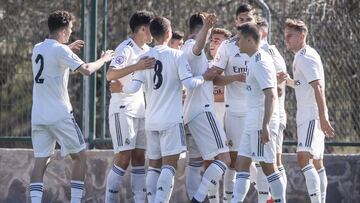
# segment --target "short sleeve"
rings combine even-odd
[[[227,51],[226,46],[228,42],[224,40],[218,48],[216,54],[214,58],[213,63],[212,65],[218,67],[222,69],[225,69],[228,62],[229,57],[227,55]]]
[[[195,59],[200,58],[205,54],[203,49],[200,55],[195,55],[193,52],[193,48],[196,42],[194,39],[189,39],[191,40],[186,41],[184,45],[183,45],[181,49],[189,60],[191,60]]]
[[[181,81],[192,77],[191,68],[184,54],[182,53],[178,59],[178,72],[179,78]]]
[[[122,48],[117,48],[115,51],[115,55],[110,64],[110,66],[120,69],[125,67],[127,66],[130,55],[130,50],[127,49],[127,47],[120,47]]]
[[[141,82],[142,83],[146,82],[145,81],[145,71],[149,71],[147,70],[143,70],[139,71],[136,71],[133,76],[132,79],[132,80]]]
[[[83,61],[74,53],[72,51],[68,46],[64,45],[62,46],[60,46],[58,54],[61,63],[67,67],[71,68],[70,69],[70,70],[75,71],[83,64],[86,63]]]
[[[276,77],[275,68],[274,68],[272,63],[264,61],[258,61],[256,67],[255,66],[254,76],[259,84],[259,85],[262,90],[275,87],[276,81]]]
[[[300,69],[304,76],[307,82],[310,83],[314,81],[322,79],[319,71],[319,65],[315,59],[311,57],[307,56],[303,56],[299,62]]]

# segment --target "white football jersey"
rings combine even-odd
[[[214,112],[214,106],[213,85],[213,81],[205,81],[203,84],[191,90],[187,91],[187,93],[184,105],[185,111],[184,116],[184,120],[185,124],[189,122],[194,118],[201,113],[205,111],[209,111]],[[193,76],[200,76],[205,73],[209,66],[204,49],[199,56],[194,55],[192,49],[195,43],[195,39],[189,39],[183,44],[182,49],[186,58],[189,63],[191,68],[191,72]]]
[[[260,49],[250,58],[247,75],[246,81],[247,89],[249,93],[248,98],[248,102],[249,114],[255,115],[259,115],[258,119],[259,118],[263,119],[264,109],[265,96],[262,90],[269,88],[277,88],[276,72],[271,56],[264,51]],[[272,116],[272,120],[278,120],[279,113],[277,93],[275,96],[276,99]]]
[[[309,83],[318,79],[324,91],[325,87],[324,72],[320,56],[319,55],[316,50],[311,47],[307,45],[304,47],[295,54],[293,65],[294,81],[295,85],[295,92],[297,103],[297,124],[299,125],[306,121],[313,119],[318,119],[319,117],[318,109],[313,88]]]
[[[275,45],[270,45],[266,42],[268,41],[261,41],[261,48],[265,51],[271,56],[276,69],[276,71],[277,73],[282,72],[287,72],[286,68],[286,64],[284,59],[279,52]],[[283,93],[279,99],[279,113],[280,123],[286,126],[286,120],[285,101],[285,90],[284,88]]]
[[[246,53],[241,53],[237,44],[239,40],[235,37],[228,40],[223,41],[219,47],[216,54],[213,65],[225,70],[224,71],[225,76],[229,75],[233,75],[247,72],[247,65],[249,61],[249,57]],[[248,92],[246,90],[246,84],[242,82],[235,81],[225,86],[225,103],[227,107],[226,111],[240,115],[245,115],[247,112],[247,96]]]
[[[145,130],[158,131],[167,129],[177,123],[183,123],[182,90],[183,86],[181,81],[192,77],[191,70],[186,58],[183,54],[183,52],[178,50],[172,49],[165,45],[158,45],[148,51],[144,56],[148,56],[153,57],[157,60],[154,69],[150,69],[136,72],[133,79],[143,83],[146,97],[147,105],[145,116]]]
[[[111,96],[109,108],[109,114],[121,111],[120,110],[120,106],[126,106],[125,113],[130,116],[138,118],[143,118],[145,113],[145,105],[143,93],[142,89],[133,94],[119,93],[112,93]],[[134,64],[138,62],[142,54],[149,50],[149,47],[145,44],[143,48],[138,47],[138,45],[130,38],[129,38],[118,45],[115,51],[115,55],[113,59],[109,65],[117,69],[121,69]],[[126,76],[119,79],[123,86],[124,86],[131,82],[133,74],[130,74]]]
[[[35,45],[32,55],[32,68],[34,81],[33,90],[33,94],[32,115],[31,120],[33,125],[49,125],[68,118],[72,118],[72,108],[67,90],[69,74],[69,70],[75,71],[78,68],[84,63],[77,55],[73,53],[67,45],[64,45],[53,39],[45,39],[44,41]]]

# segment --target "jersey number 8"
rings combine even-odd
[[[163,80],[162,72],[163,68],[161,61],[157,60],[154,68],[155,73],[153,77],[154,88],[152,89],[156,89],[155,90],[160,88],[162,84]]]

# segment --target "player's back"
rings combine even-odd
[[[33,94],[32,119],[32,124],[51,124],[66,118],[71,118],[72,107],[71,106],[67,88],[68,85],[69,69],[76,70],[83,62],[77,55],[72,52],[68,46],[61,44],[55,40],[47,39],[45,41],[38,44],[33,49],[32,61],[33,79],[34,77]]]
[[[182,80],[187,78],[182,78],[179,67],[184,59],[187,66],[188,65],[181,51],[176,50],[164,45],[158,45],[148,51],[145,56],[153,57],[157,60],[154,69],[151,69],[143,71],[143,75],[144,87],[147,105],[145,116],[145,128],[148,130],[163,130],[177,123],[182,123]],[[136,74],[134,78],[136,80],[138,75]],[[191,67],[187,67],[189,71]]]

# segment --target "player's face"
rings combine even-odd
[[[242,25],[243,23],[250,22],[254,22],[255,24],[255,18],[253,14],[253,12],[243,12],[236,16],[235,20],[235,24],[237,28],[238,27]]]
[[[225,36],[222,34],[214,34],[211,36],[210,43],[210,55],[213,57],[215,57],[216,53],[218,48],[222,42],[223,41],[225,40]]]
[[[238,33],[238,44],[240,51],[240,52],[244,53],[248,53],[248,39],[244,37],[241,33]]]
[[[64,33],[64,43],[68,43],[69,41],[70,36],[71,36],[73,24],[72,21],[70,21],[68,26],[65,28]]]
[[[302,33],[292,28],[285,28],[284,36],[284,40],[286,45],[289,50],[294,51],[298,51],[296,50],[300,43],[301,46],[302,34]]]
[[[184,42],[183,43],[183,39],[171,39],[169,43],[169,47],[171,47],[171,48],[180,50]]]

